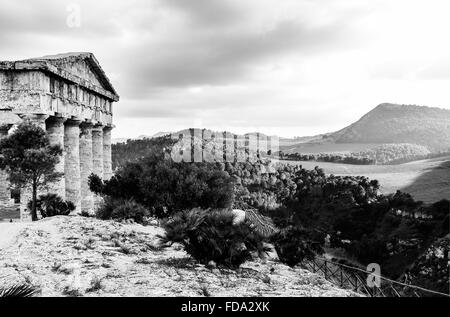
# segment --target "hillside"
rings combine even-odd
[[[362,144],[373,143],[407,143],[423,145],[429,148],[432,152],[441,151],[446,151],[450,149],[450,110],[422,106],[390,104],[386,103],[380,105],[365,115],[357,122],[337,132],[328,135],[328,139],[332,140],[336,143],[358,143]]]
[[[293,269],[272,260],[247,262],[239,270],[217,269],[210,269],[193,261],[180,247],[175,245],[164,250],[159,249],[157,235],[165,233],[160,227],[121,223],[81,217],[62,217],[45,219],[35,223],[2,224],[0,232],[0,281],[4,287],[19,282],[27,282],[41,287],[42,296],[161,296],[169,297],[182,296],[192,297],[207,296],[249,296],[253,297],[266,296],[289,296],[294,297],[307,296],[356,296],[353,292],[339,289],[319,276],[299,268]]]

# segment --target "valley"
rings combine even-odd
[[[433,159],[423,160],[397,165],[356,165],[332,163],[307,161],[278,161],[284,164],[289,164],[300,165],[307,169],[313,169],[317,166],[323,169],[326,174],[333,174],[339,176],[365,176],[371,179],[375,179],[379,181],[381,185],[381,190],[383,194],[395,193],[398,189],[409,193],[416,199],[428,203],[433,203],[442,199],[450,199],[450,157],[442,157]]]

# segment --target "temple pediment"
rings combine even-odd
[[[40,70],[45,71],[93,91],[115,101],[119,101],[119,96],[95,57],[92,53],[67,53],[63,54],[51,55],[18,61],[8,62],[0,62],[0,70]]]
[[[17,115],[40,114],[63,117],[68,119],[75,118],[106,126],[112,126],[113,108],[113,103],[119,100],[118,95],[105,73],[92,53],[67,53],[63,54],[52,55],[15,61],[6,61],[0,62],[0,117],[3,121],[13,123],[12,116]]]

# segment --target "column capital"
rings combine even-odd
[[[50,122],[56,124],[61,124],[65,123],[68,119],[68,118],[60,116],[50,116],[47,120],[47,122]]]
[[[65,125],[68,126],[80,126],[80,125],[83,121],[81,119],[77,118],[71,118],[73,119],[68,119],[65,121]]]
[[[82,123],[81,121],[80,128],[85,129],[93,128],[94,126],[94,124],[90,121],[83,121]]]
[[[88,135],[90,139],[92,136],[93,126],[92,122],[87,121],[83,121],[80,125],[79,127],[80,129],[80,137]],[[91,143],[92,141],[92,139],[91,138]]]
[[[115,126],[106,125],[108,126],[104,126],[103,129],[105,131],[112,131],[114,127]]]
[[[41,122],[45,122],[50,116],[46,114],[18,114],[19,117],[23,120],[37,121]]]
[[[93,130],[97,132],[103,132],[104,126],[104,125],[97,123],[95,124],[93,124]]]

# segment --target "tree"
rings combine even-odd
[[[20,124],[12,134],[0,141],[0,169],[6,170],[9,175],[9,181],[18,188],[23,189],[30,186],[32,190],[32,194],[31,213],[33,222],[37,220],[36,203],[38,190],[59,179],[63,174],[56,171],[55,166],[57,165],[62,154],[62,148],[58,145],[51,145],[45,131],[39,127],[27,121]]]
[[[89,177],[90,190],[97,194],[113,198],[132,199],[149,209],[154,216],[161,217],[166,217],[174,213],[198,207],[203,208],[230,208],[234,200],[234,182],[231,176],[219,166],[213,163],[195,163],[175,162],[169,159],[164,159],[163,155],[156,155],[152,154],[136,162],[131,162],[118,169],[114,176],[110,180],[104,181],[94,174]]]

